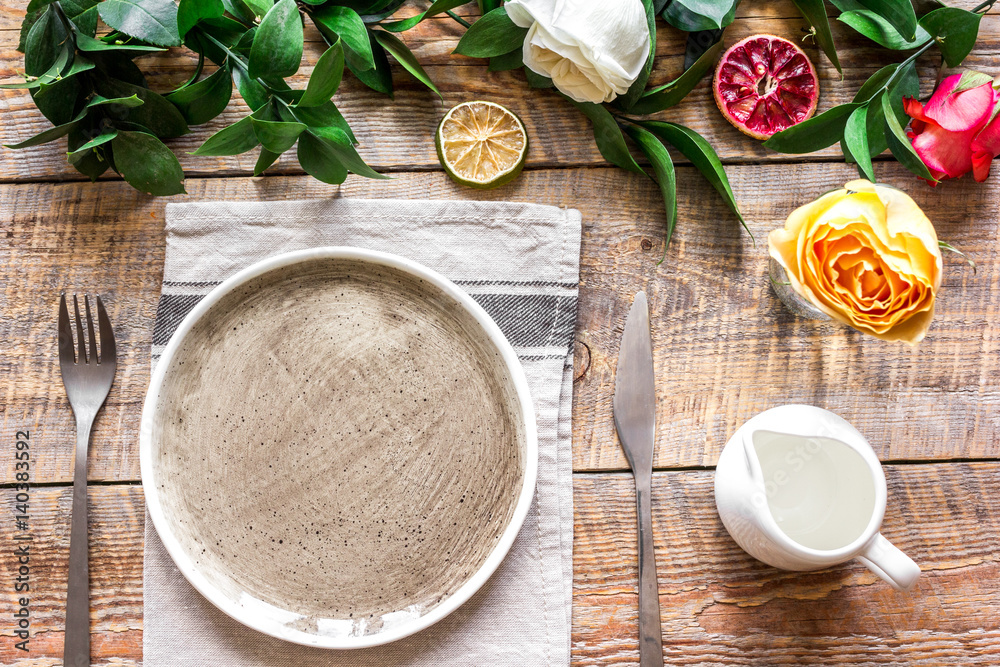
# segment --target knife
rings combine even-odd
[[[663,663],[657,580],[651,521],[651,480],[655,425],[655,398],[652,344],[646,295],[641,291],[635,295],[626,323],[620,347],[616,373],[613,412],[617,432],[635,479],[637,502],[638,534],[640,667],[662,667]]]

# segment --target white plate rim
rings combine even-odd
[[[535,492],[538,464],[537,425],[526,376],[513,348],[496,323],[478,303],[443,275],[412,260],[385,252],[346,246],[327,246],[287,252],[263,259],[239,271],[211,290],[185,317],[169,340],[151,376],[143,407],[139,436],[140,469],[147,511],[160,538],[172,560],[190,584],[219,609],[240,623],[271,636],[302,645],[334,649],[353,649],[382,645],[405,637],[429,627],[455,610],[475,594],[496,570],[508,552],[525,520]],[[387,266],[427,281],[457,301],[480,325],[501,356],[510,374],[520,406],[524,427],[526,452],[520,493],[509,523],[484,563],[465,583],[428,613],[372,635],[337,637],[307,633],[263,619],[224,595],[199,572],[169,528],[154,481],[152,430],[157,401],[169,363],[196,322],[220,300],[242,284],[270,271],[300,263],[322,259],[356,260]]]

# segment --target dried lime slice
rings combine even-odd
[[[524,163],[528,145],[527,133],[521,120],[512,112],[498,104],[482,101],[472,101],[455,106],[446,115],[439,126],[436,135],[436,146],[440,162],[450,177],[457,182],[474,188],[489,189],[508,183],[520,173]]]

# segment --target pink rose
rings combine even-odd
[[[904,111],[912,118],[910,135],[914,149],[936,179],[956,178],[972,170],[975,181],[982,182],[988,177],[992,159],[1000,153],[1000,116],[995,113],[1000,101],[1000,94],[989,81],[957,93],[952,93],[962,76],[955,74],[943,79],[925,106],[915,99],[904,98]]]

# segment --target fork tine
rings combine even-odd
[[[74,300],[75,319],[77,336],[78,356],[77,363],[87,363],[86,351],[84,335],[77,296],[74,294],[73,300]]]
[[[89,361],[96,363],[98,363],[97,341],[95,336],[93,320],[89,303],[89,298],[86,294],[84,297],[85,310],[89,339]]]
[[[60,359],[63,364],[67,363],[71,364],[75,363],[74,348],[74,344],[72,332],[65,294],[61,294],[60,300],[58,322],[58,344]]]
[[[107,314],[101,299],[98,295],[96,301],[98,315],[101,349],[101,362],[105,363],[116,364],[116,348],[114,334]]]

